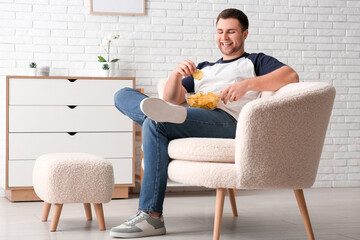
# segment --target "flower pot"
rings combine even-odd
[[[110,71],[108,70],[102,70],[104,69],[101,70],[102,76],[103,77],[109,77],[109,75]]]
[[[99,65],[102,72],[103,69],[102,68],[104,64],[108,64],[109,66],[109,77],[113,77],[118,76],[117,70],[118,72],[117,63],[118,62],[99,62]]]
[[[37,76],[37,68],[29,68],[29,75],[32,76]]]
[[[41,76],[49,76],[50,67],[48,66],[42,66],[38,68],[38,75]]]
[[[118,75],[118,69],[117,67],[118,63],[116,62],[111,62],[109,63],[110,69],[110,75],[108,76],[113,77],[119,76]]]

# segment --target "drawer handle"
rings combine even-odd
[[[77,134],[77,132],[66,132],[71,136],[73,136]]]
[[[69,108],[72,109],[76,108],[78,106],[76,105],[68,105]]]
[[[78,79],[68,79],[68,81],[73,82],[74,82]]]

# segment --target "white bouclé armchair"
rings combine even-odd
[[[312,229],[302,189],[309,188],[313,185],[316,177],[325,137],[333,105],[335,94],[334,86],[324,83],[312,82],[314,83],[295,83],[284,86],[270,96],[263,96],[245,105],[239,116],[235,139],[195,138],[178,139],[170,142],[168,150],[171,161],[169,165],[168,174],[169,180],[195,186],[200,186],[216,189],[216,201],[213,239],[219,240],[224,200],[226,189],[290,189],[294,191],[309,239],[315,239]],[[158,89],[161,94],[162,88],[160,83]]]

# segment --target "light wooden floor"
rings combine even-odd
[[[43,202],[13,203],[4,198],[0,198],[0,240],[7,240],[25,239],[30,240],[42,240],[49,239],[53,240],[112,239],[109,235],[109,229],[121,223],[136,212],[138,204],[138,195],[133,195],[130,199],[120,200],[114,200],[104,206],[104,211],[107,230],[99,232],[95,214],[93,209],[93,221],[87,222],[82,204],[65,204],[60,219],[57,232],[49,232],[50,222],[40,222]],[[285,190],[267,191],[239,191],[236,198],[239,216],[233,217],[228,198],[225,199],[224,215],[221,236],[222,240],[238,239],[247,240],[262,240],[266,239],[277,240],[303,240],[307,239],[305,231],[293,192]],[[316,240],[360,240],[360,188],[337,188],[329,189],[316,188],[304,190]],[[190,239],[202,240],[207,239],[212,239],[213,219],[215,200],[214,192],[168,193],[165,201],[164,212],[165,222],[168,234],[164,236],[147,238],[152,240],[163,239],[179,240]]]

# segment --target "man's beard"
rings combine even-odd
[[[223,55],[230,56],[234,55],[239,52],[241,52],[243,48],[243,44],[239,45],[241,46],[234,47],[230,49],[225,49],[221,48],[224,46],[220,45],[219,49],[222,53]]]

